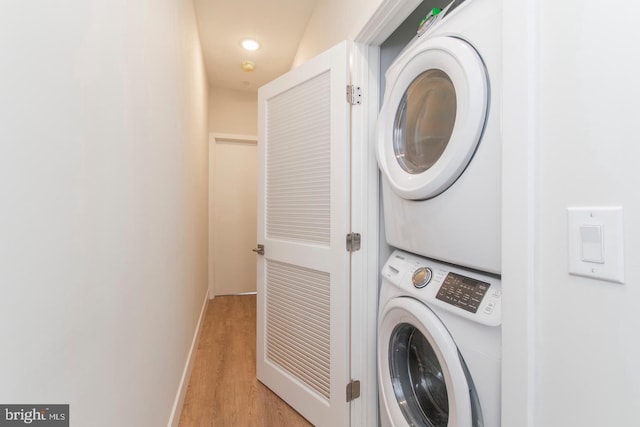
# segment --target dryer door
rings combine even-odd
[[[451,186],[462,173],[471,159],[481,138],[485,123],[489,101],[489,93],[487,73],[483,62],[476,50],[465,41],[454,37],[439,36],[418,41],[420,46],[399,57],[386,74],[388,84],[378,121],[377,140],[377,155],[380,168],[396,193],[405,199],[422,200],[436,196]]]
[[[381,402],[381,414],[385,424],[398,426],[403,425],[435,427],[465,427],[482,425],[481,413],[475,388],[455,343],[446,328],[435,314],[425,305],[411,298],[394,298],[386,305],[381,314],[379,332],[379,375]]]

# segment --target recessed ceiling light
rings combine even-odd
[[[242,47],[246,50],[250,51],[254,51],[260,48],[260,44],[256,40],[250,39],[244,39],[241,43]]]

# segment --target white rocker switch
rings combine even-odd
[[[623,208],[620,206],[606,207],[568,207],[568,224],[569,274],[579,276],[616,283],[624,284]]]
[[[602,225],[588,224],[580,225],[580,232],[582,251],[582,261],[587,262],[602,264],[604,263],[603,232]]]

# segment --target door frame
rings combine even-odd
[[[535,344],[536,216],[535,183],[538,173],[536,150],[538,115],[538,97],[536,89],[539,72],[539,0],[502,1],[503,99],[502,131],[503,141],[502,164],[502,282],[504,286],[503,299],[502,419],[503,425],[517,425],[531,427],[535,424],[534,410],[535,388]],[[351,425],[377,425],[378,402],[377,387],[377,307],[379,284],[379,271],[387,251],[379,223],[379,176],[372,144],[380,102],[379,47],[419,4],[422,0],[382,0],[361,30],[355,32],[352,82],[363,89],[363,108],[354,110],[352,121],[353,157],[364,160],[354,172],[354,180],[365,179],[360,186],[353,185],[363,193],[354,193],[353,230],[363,228],[363,251],[355,253],[352,269],[352,336],[361,338],[352,342],[352,377],[361,379],[361,398],[351,403]]]
[[[209,299],[214,299],[216,294],[215,289],[214,277],[215,267],[215,233],[214,202],[213,198],[214,194],[214,187],[215,146],[218,141],[236,142],[257,144],[258,138],[254,135],[230,134],[211,132],[209,135],[208,141],[209,147],[208,188],[208,279]]]
[[[375,152],[376,123],[380,104],[379,47],[419,4],[422,0],[383,0],[370,18],[353,38],[351,83],[362,88],[362,105],[351,108],[352,184],[352,230],[362,234],[362,250],[352,253],[351,284],[351,377],[361,381],[360,398],[351,401],[351,426],[361,425],[374,426],[379,424],[378,405],[377,359],[377,315],[380,280],[379,271],[385,260],[379,259],[387,253],[380,223],[380,191],[379,172]]]

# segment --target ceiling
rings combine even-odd
[[[216,87],[247,91],[256,91],[261,86],[286,72],[290,69],[300,40],[315,6],[316,0],[194,0],[198,24],[209,84]],[[245,38],[253,38],[261,43],[261,48],[254,52],[245,51],[239,44]],[[241,65],[244,60],[255,61],[255,70],[251,72],[242,71]]]

